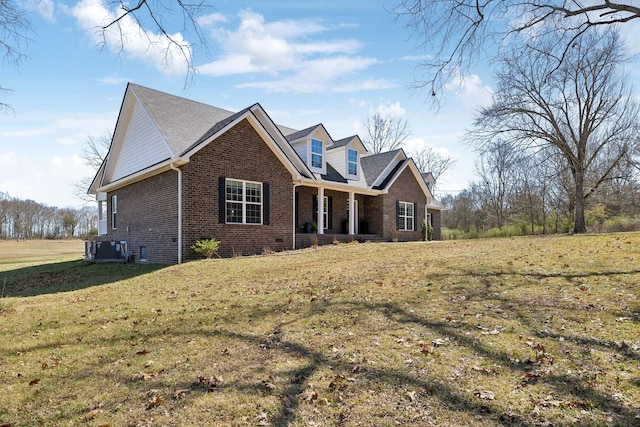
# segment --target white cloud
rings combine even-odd
[[[227,17],[220,13],[211,13],[213,14],[208,14],[197,18],[197,24],[204,28],[213,26],[213,24],[223,23],[227,22]]]
[[[391,104],[381,104],[376,108],[376,112],[380,114],[383,117],[402,117],[406,115],[406,110],[401,106],[399,102],[396,102]]]
[[[91,174],[92,172],[78,155],[62,156],[53,156],[48,159],[40,161],[34,159],[28,155],[21,155],[13,150],[4,150],[0,147],[0,191],[8,193],[10,196],[22,199],[30,199],[47,205],[61,207],[81,205],[83,202],[74,195],[74,183]]]
[[[71,13],[82,27],[96,44],[104,46],[115,53],[127,55],[150,63],[162,72],[169,74],[185,74],[192,57],[192,52],[189,44],[183,37],[181,33],[170,34],[167,36],[142,29],[136,21],[129,16],[123,16],[124,12],[121,8],[113,10],[108,9],[103,0],[82,0],[71,9]],[[102,28],[118,19],[118,22],[105,29]]]
[[[12,129],[0,131],[0,137],[4,140],[13,140],[17,143],[23,144],[35,140],[49,140],[60,144],[67,145],[80,144],[86,142],[87,136],[98,134],[113,128],[113,115],[70,112],[59,116],[53,116],[48,114],[31,119],[30,123],[18,124]],[[21,139],[27,142],[20,142]]]
[[[219,44],[222,53],[218,59],[198,67],[199,74],[218,77],[245,74],[263,74],[276,77],[266,81],[245,83],[237,86],[243,88],[257,88],[277,92],[294,92],[311,93],[323,91],[346,92],[394,87],[394,83],[381,79],[357,79],[356,74],[376,64],[377,60],[356,55],[363,45],[360,41],[353,39],[313,40],[312,36],[325,33],[335,29],[319,20],[286,20],[266,22],[264,16],[249,10],[244,10],[239,13],[239,22],[236,28],[230,29],[216,25],[225,22],[221,16],[207,22],[211,27],[211,35]]]
[[[492,100],[493,91],[491,87],[483,84],[482,79],[476,74],[465,76],[459,73],[456,73],[450,82],[445,85],[445,89],[450,91],[468,107],[485,106],[489,105]]]

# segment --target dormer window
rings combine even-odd
[[[349,149],[347,152],[347,171],[348,175],[355,176],[357,176],[358,162],[358,156],[357,151],[353,149]]]
[[[311,139],[311,167],[321,169],[323,168],[323,144],[321,140]]]

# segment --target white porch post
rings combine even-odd
[[[317,234],[324,234],[324,188],[320,187],[318,190],[318,209],[317,230]]]
[[[353,192],[349,192],[349,201],[348,199],[349,207],[349,227],[348,234],[350,235],[354,235],[355,233],[355,193]]]

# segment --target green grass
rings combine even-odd
[[[5,297],[0,303],[0,426],[83,425],[95,426],[194,425],[353,426],[361,425],[516,426],[636,426],[640,424],[640,233],[395,244],[350,244],[267,256],[193,262],[173,267],[89,264],[64,258],[40,267],[23,256],[19,268],[8,267],[0,250],[0,283],[7,277]],[[49,269],[56,279],[44,284],[41,275]]]

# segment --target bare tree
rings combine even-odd
[[[511,35],[525,32],[533,47],[538,44],[538,39],[552,33],[558,46],[566,53],[578,37],[591,28],[629,22],[640,17],[640,6],[633,0],[614,2],[607,0],[579,1],[496,0],[400,0],[394,9],[397,18],[413,29],[418,48],[427,54],[419,67],[425,74],[416,80],[416,88],[428,88],[437,104],[444,84],[461,71],[465,71],[487,52],[495,52],[508,43]],[[565,56],[561,53],[558,60]]]
[[[379,112],[367,118],[364,125],[366,133],[363,138],[364,145],[373,153],[379,153],[385,151],[390,151],[400,147],[410,135],[409,127],[406,120],[398,117],[389,115],[383,117]]]
[[[15,0],[0,0],[0,54],[3,66],[19,66],[25,58],[25,54],[22,51],[22,47],[30,41],[28,35],[30,31],[30,24],[26,17],[25,12]],[[8,104],[0,102],[0,111],[10,109]],[[8,91],[10,89],[3,87],[0,83],[0,93]]]
[[[491,208],[495,221],[495,226],[500,229],[504,226],[508,209],[509,198],[515,193],[517,184],[516,173],[517,175],[517,164],[519,161],[519,151],[513,145],[501,140],[496,140],[483,147],[479,160],[476,164],[476,174],[480,179],[478,185],[484,196],[485,201]]]
[[[457,161],[451,157],[442,154],[438,152],[431,145],[425,145],[420,148],[412,152],[411,155],[419,170],[424,173],[431,172],[437,185],[437,182],[440,177],[452,167],[454,166]]]
[[[74,183],[74,190],[75,194],[78,198],[87,202],[93,201],[95,200],[94,196],[89,195],[87,191],[100,167],[106,158],[111,142],[112,136],[108,131],[97,137],[92,135],[87,137],[87,144],[81,156],[85,164],[91,168],[94,173]]]
[[[626,61],[617,32],[610,28],[601,34],[588,33],[578,38],[566,53],[567,60],[558,64],[554,53],[555,39],[549,40],[535,49],[519,50],[502,58],[497,78],[498,85],[492,105],[480,111],[475,124],[475,129],[470,135],[472,142],[481,148],[499,138],[523,150],[539,150],[550,146],[560,155],[571,172],[575,200],[574,213],[574,233],[586,232],[584,215],[585,201],[602,183],[610,179],[617,165],[629,157],[630,149],[637,140],[638,130],[638,105],[633,102],[627,76],[620,70]]]

